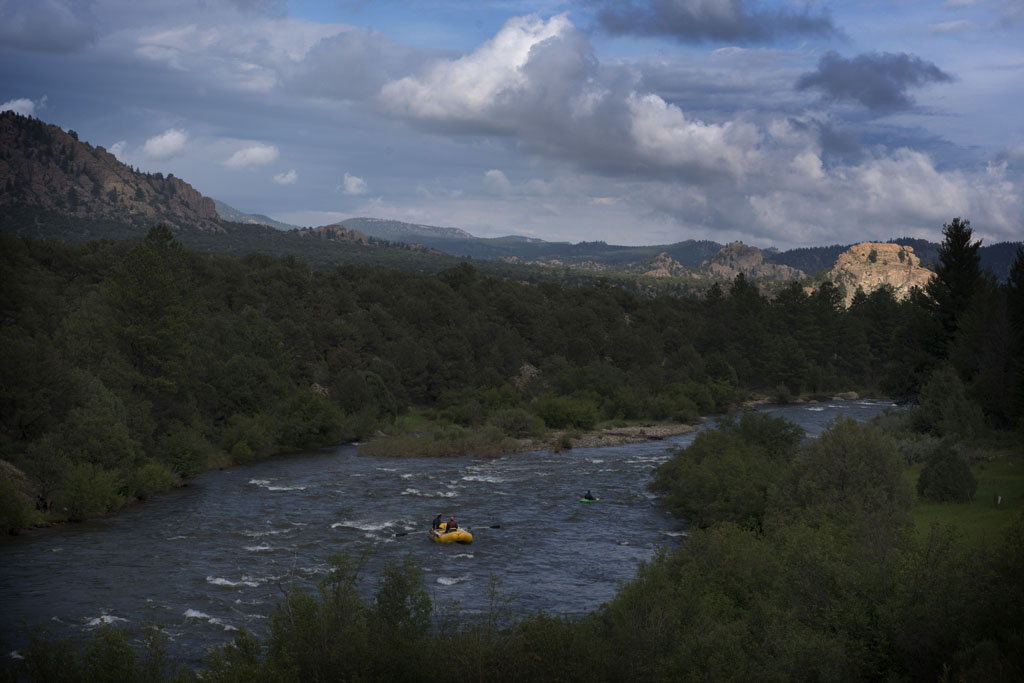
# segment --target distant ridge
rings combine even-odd
[[[219,200],[214,200],[217,212],[221,219],[227,221],[240,224],[265,225],[280,230],[291,230],[298,229],[301,227],[275,220],[267,216],[260,214],[249,214],[238,210]]]

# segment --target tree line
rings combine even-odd
[[[887,292],[859,295],[846,311],[827,287],[809,295],[792,286],[769,301],[741,277],[726,288],[712,287],[705,299],[644,298],[610,287],[577,289],[484,278],[465,264],[431,278],[358,268],[316,272],[290,259],[210,257],[184,250],[158,230],[142,241],[72,247],[27,241],[7,243],[3,310],[5,344],[15,359],[5,361],[4,449],[7,459],[38,478],[51,466],[56,487],[72,486],[59,472],[110,478],[117,496],[131,473],[116,458],[182,477],[219,459],[256,457],[277,447],[321,443],[379,428],[414,403],[435,405],[437,419],[466,429],[525,419],[587,421],[721,408],[749,392],[802,393],[852,387],[916,395],[916,406],[869,425],[840,419],[813,441],[784,420],[747,412],[700,436],[656,470],[652,486],[671,511],[690,522],[690,534],[677,548],[659,552],[608,604],[580,619],[538,614],[511,620],[498,586],[492,587],[491,608],[475,615],[431,603],[419,568],[406,559],[385,569],[372,596],[357,589],[359,563],[340,556],[317,591],[290,590],[278,607],[264,641],[246,633],[210,654],[198,675],[168,660],[159,630],[145,632],[141,647],[123,632],[102,629],[84,648],[37,638],[25,652],[21,670],[37,680],[182,680],[227,681],[338,680],[1020,680],[1023,675],[1024,517],[998,538],[965,538],[947,527],[916,533],[910,516],[914,492],[905,475],[907,464],[926,462],[915,485],[921,498],[958,501],[974,495],[964,446],[990,439],[1020,443],[1024,322],[1024,255],[1019,253],[1006,285],[979,275],[969,224],[958,219],[945,227],[939,267],[927,290],[899,303]]]
[[[166,227],[157,226],[143,239],[73,245],[0,235],[3,273],[0,438],[6,496],[0,526],[10,531],[47,517],[77,519],[102,514],[209,469],[285,451],[360,439],[389,427],[411,407],[422,406],[451,439],[477,434],[475,445],[534,435],[546,429],[589,429],[604,421],[687,420],[726,409],[755,392],[779,398],[852,389],[913,399],[932,381],[950,385],[921,397],[939,402],[971,401],[973,412],[949,404],[937,419],[962,421],[961,429],[1019,426],[1024,402],[1021,338],[1024,260],[1019,256],[1005,285],[980,274],[968,222],[950,224],[938,273],[926,291],[900,302],[885,288],[858,297],[844,310],[841,291],[827,283],[810,293],[794,282],[769,299],[741,275],[726,286],[712,285],[704,297],[646,296],[599,281],[587,287],[521,282],[482,274],[465,262],[431,276],[356,265],[317,270],[296,259],[255,254],[234,258],[186,250]]]

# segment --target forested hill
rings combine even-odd
[[[837,289],[827,282],[810,296],[794,281],[770,300],[741,275],[726,287],[712,286],[706,298],[640,296],[606,284],[578,288],[549,283],[532,285],[484,275],[465,262],[428,276],[360,266],[316,270],[294,258],[251,254],[237,259],[184,249],[168,228],[153,228],[146,239],[71,245],[1,235],[3,353],[0,357],[0,452],[27,475],[31,491],[81,516],[102,512],[209,467],[285,450],[360,438],[386,427],[414,405],[437,410],[450,442],[468,437],[479,451],[545,427],[589,428],[603,419],[686,420],[721,409],[756,391],[778,397],[852,389],[901,396],[914,394],[948,351],[964,363],[970,389],[993,425],[1013,425],[1023,406],[1014,391],[991,391],[992,386],[1014,386],[1013,335],[988,333],[1006,316],[1015,289],[972,280],[971,293],[948,305],[974,307],[956,338],[943,326],[940,273],[930,300],[917,296],[898,303],[887,288],[857,297],[847,310]]]

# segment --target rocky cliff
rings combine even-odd
[[[845,289],[845,305],[849,306],[857,291],[862,290],[866,295],[884,285],[891,286],[897,299],[905,299],[914,287],[924,288],[933,273],[920,265],[920,260],[914,253],[913,247],[887,243],[865,242],[853,246],[839,256],[834,266],[826,275],[829,280]]]
[[[335,242],[344,242],[358,244],[366,246],[370,244],[369,238],[361,232],[357,230],[350,230],[340,224],[332,224],[315,228],[299,229],[295,231],[300,237],[317,239]]]
[[[709,259],[703,262],[698,270],[700,276],[715,279],[733,280],[740,272],[750,279],[765,280],[784,280],[801,279],[806,275],[800,270],[784,265],[765,262],[762,251],[756,247],[746,245],[740,242],[733,242],[724,247]]]
[[[0,206],[26,206],[81,217],[106,218],[147,226],[161,221],[176,227],[187,226],[219,232],[222,228],[213,200],[202,195],[187,183],[170,175],[140,173],[123,164],[103,148],[80,142],[74,131],[66,132],[57,126],[8,111],[0,114]]]

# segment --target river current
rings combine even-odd
[[[491,577],[515,613],[582,614],[599,608],[662,546],[672,546],[687,533],[685,524],[669,515],[648,488],[653,469],[695,438],[690,434],[658,441],[611,447],[517,453],[495,459],[378,458],[357,456],[354,444],[308,452],[202,474],[185,487],[160,495],[109,518],[31,532],[0,544],[0,652],[12,657],[27,641],[25,626],[47,626],[53,635],[76,637],[101,625],[160,626],[168,634],[171,656],[198,664],[209,648],[228,642],[239,628],[265,634],[269,616],[289,585],[311,588],[328,573],[330,555],[339,552],[366,558],[363,585],[370,596],[385,564],[411,554],[425,572],[426,585],[437,607],[456,605],[469,611],[486,608]],[[815,436],[840,414],[863,421],[894,405],[883,401],[836,401],[813,405],[762,406],[760,411],[787,418]],[[472,545],[433,544],[425,533],[438,513],[453,516],[474,536]],[[578,502],[587,488],[602,499],[596,503]]]

